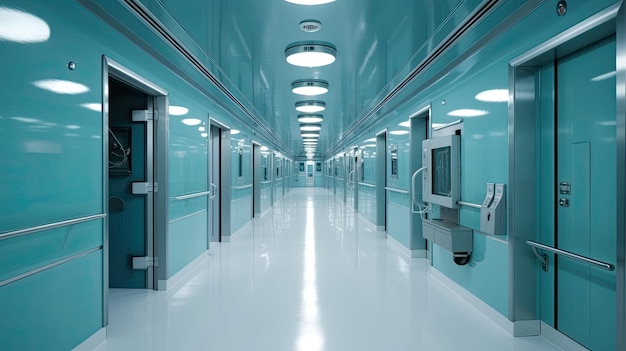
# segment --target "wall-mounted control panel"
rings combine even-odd
[[[485,199],[481,206],[481,210],[480,231],[487,234],[498,235],[506,235],[506,216],[505,185],[501,184],[487,183],[486,194]]]

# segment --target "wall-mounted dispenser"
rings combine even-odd
[[[486,196],[481,208],[481,212],[480,231],[487,234],[498,235],[502,235],[506,234],[506,214],[504,194],[504,184],[487,183]]]

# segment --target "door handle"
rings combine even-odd
[[[212,183],[210,183],[211,189],[212,189],[210,198],[212,199],[216,197],[217,189],[216,185]]]

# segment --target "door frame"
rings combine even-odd
[[[427,257],[432,265],[432,243],[428,242],[423,238],[422,227],[422,219],[421,215],[413,212],[414,206],[414,200],[421,202],[421,196],[416,196],[416,190],[421,192],[422,186],[422,176],[416,176],[416,185],[412,184],[413,180],[412,177],[416,171],[424,166],[422,163],[422,140],[427,139],[431,137],[431,123],[432,107],[430,103],[409,115],[409,140],[410,144],[409,157],[409,176],[410,188],[412,192],[409,197],[410,207],[409,217],[410,215],[409,227],[411,238],[411,250],[416,252],[417,257]]]
[[[209,115],[209,136],[211,136],[210,131],[213,126],[219,129],[220,147],[219,154],[220,158],[219,162],[220,168],[219,184],[214,184],[216,190],[219,195],[220,217],[219,242],[230,240],[231,232],[231,151],[230,147],[232,130],[231,128],[217,119]],[[207,180],[212,196],[214,195],[211,188],[211,178]],[[212,215],[212,209],[211,204],[212,202],[209,198],[209,205],[208,209]],[[209,162],[209,171],[212,172],[212,162]],[[211,236],[209,232],[208,239],[210,243]],[[212,227],[212,223],[209,223],[209,227]],[[213,141],[210,140],[211,148]],[[212,157],[212,152],[208,157]]]
[[[169,119],[168,106],[168,92],[164,89],[107,56],[102,55],[102,131],[103,165],[108,165],[108,152],[109,138],[108,134],[109,120],[109,77],[114,78],[152,97],[154,101],[154,109],[156,115],[152,124],[153,133],[148,133],[148,142],[153,136],[153,152],[147,154],[148,163],[152,162],[152,181],[155,185],[156,191],[148,193],[148,205],[147,221],[152,224],[152,235],[148,234],[146,240],[146,252],[149,257],[160,258],[157,265],[147,271],[147,289],[164,290],[168,276],[167,264],[168,216],[168,181],[167,177],[169,140],[167,128]],[[104,326],[108,325],[109,253],[109,222],[108,217],[104,220],[103,241],[103,316]],[[108,215],[109,181],[108,167],[103,166],[103,211]]]
[[[387,231],[386,221],[387,219],[386,206],[386,189],[387,185],[386,181],[387,169],[387,129],[384,129],[376,134],[376,178],[376,226],[378,231]]]
[[[513,336],[541,335],[541,317],[538,313],[539,300],[536,273],[539,264],[530,247],[526,244],[526,240],[536,240],[536,231],[538,220],[535,208],[539,194],[526,189],[537,189],[536,175],[537,169],[537,144],[539,140],[536,131],[538,121],[536,117],[536,101],[540,98],[535,86],[535,75],[542,66],[607,36],[613,33],[617,34],[617,52],[625,53],[625,46],[619,42],[624,40],[624,11],[618,3],[594,15],[514,59],[509,62],[509,207],[509,318],[513,323]],[[626,75],[626,59],[617,55],[617,89],[622,83],[622,89],[618,89],[617,105],[618,191],[618,213],[623,213],[626,208],[624,199],[626,170],[624,159],[626,154],[624,125],[626,108],[623,88]],[[626,323],[625,298],[624,260],[626,247],[624,243],[625,224],[622,216],[618,215],[617,232],[617,334],[617,348],[622,349],[626,346],[624,336]]]

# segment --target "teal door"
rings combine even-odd
[[[147,134],[145,123],[132,122],[132,110],[147,110],[151,97],[114,79],[109,79],[109,181],[109,288],[147,288],[147,270],[133,270],[132,265],[132,257],[148,256],[146,238],[147,234],[146,217],[147,207],[145,195],[132,195],[132,183],[145,181],[147,174]]]
[[[615,37],[610,37],[560,59],[555,65],[556,79],[556,191],[555,198],[556,228],[555,243],[557,248],[597,260],[615,264],[616,254],[616,127]],[[591,350],[615,350],[616,334],[616,272],[603,270],[588,264],[557,255],[555,259],[555,323],[557,329]]]

